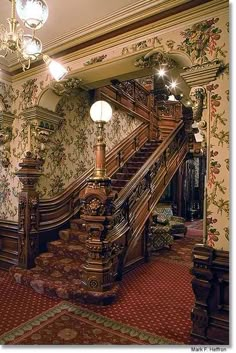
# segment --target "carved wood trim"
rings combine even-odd
[[[193,250],[193,264],[192,273],[194,277],[192,281],[192,285],[195,296],[195,304],[192,310],[192,335],[195,336],[210,340],[210,341],[222,344],[229,344],[229,271],[229,253],[225,251],[216,250],[203,244],[197,244]]]
[[[150,111],[157,117],[154,108],[151,104],[151,100],[149,98],[150,92],[145,89],[142,85],[135,81],[131,80],[126,82],[131,82],[131,88],[127,89],[124,82],[120,82],[115,85],[111,86],[107,86],[100,88],[96,91],[98,99],[103,99],[109,101],[119,109],[125,111],[132,116],[146,123],[150,123]]]
[[[167,148],[175,138],[183,126],[183,122],[182,121],[176,124],[176,129],[172,131],[166,139],[161,144],[156,151],[152,155],[148,160],[140,169],[132,179],[132,183],[128,183],[121,191],[118,198],[115,203],[117,208],[118,207],[124,202],[127,197],[127,195],[131,194],[133,191],[137,186],[140,180],[142,180],[150,168],[161,156]]]
[[[40,220],[39,231],[43,232],[57,228],[63,224],[73,216],[78,213],[80,208],[79,197],[79,193],[86,185],[88,178],[92,176],[93,168],[84,173],[61,194],[53,198],[39,201],[39,208]],[[122,154],[122,163],[125,163],[136,151],[136,149],[141,147],[148,139],[148,126],[143,123],[126,139],[119,144],[108,154],[106,159],[107,175],[110,176],[117,170],[118,170],[121,164],[121,160],[119,156]]]
[[[111,242],[115,237],[117,241],[121,241],[125,233],[126,239],[122,241],[126,243],[125,249],[127,249],[123,255],[123,265],[125,271],[134,266],[136,260],[139,262],[142,256],[143,260],[146,256],[145,251],[145,235],[144,237],[145,224],[149,217],[153,208],[171,179],[174,175],[179,166],[183,161],[187,153],[187,138],[180,138],[182,135],[183,124],[181,122],[177,131],[171,133],[169,137],[159,148],[149,159],[131,181],[127,184],[125,192],[121,191],[115,203],[116,211],[114,217],[116,226],[116,230],[108,234]],[[129,255],[133,252],[134,248],[140,241],[143,242],[141,255],[137,256],[137,259],[129,259]],[[164,159],[163,156],[169,148],[170,150],[170,155]],[[120,237],[119,234],[121,227],[126,230]],[[173,142],[178,141],[178,146],[174,147]],[[149,175],[150,179],[146,177]],[[160,147],[162,147],[160,152]]]

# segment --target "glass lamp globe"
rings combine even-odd
[[[90,115],[93,121],[96,122],[107,122],[111,119],[112,115],[112,109],[109,103],[105,101],[101,100],[97,101],[91,106],[90,111]]]
[[[41,54],[42,50],[42,45],[41,41],[37,38],[32,36],[33,35],[24,35],[23,38],[23,55],[25,58],[26,59],[36,60],[39,55]]]
[[[48,7],[45,1],[43,0],[16,0],[16,7],[17,13],[20,18],[23,22],[25,26],[34,30],[40,29],[44,24],[46,21],[48,17]]]
[[[56,61],[52,59],[47,55],[43,55],[43,59],[46,64],[47,65],[52,76],[56,81],[58,81],[62,79],[67,75],[68,71],[65,67]]]

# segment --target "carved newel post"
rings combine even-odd
[[[19,214],[18,229],[19,234],[18,255],[19,266],[25,268],[30,268],[34,266],[34,259],[38,254],[39,250],[38,237],[39,225],[38,198],[38,194],[36,190],[36,185],[39,178],[41,174],[40,165],[41,165],[39,160],[35,159],[30,151],[28,151],[25,156],[22,162],[19,163],[20,169],[16,174],[19,178],[22,185],[22,189],[19,195],[19,199],[18,214]]]
[[[87,187],[80,193],[80,197],[82,205],[82,211],[81,218],[85,221],[88,234],[88,238],[86,243],[86,247],[88,252],[86,261],[83,267],[83,272],[82,277],[84,289],[88,294],[87,300],[94,302],[101,301],[99,302],[107,303],[114,299],[117,291],[117,287],[114,283],[111,257],[113,252],[113,246],[110,240],[109,232],[113,227],[113,215],[114,209],[113,202],[116,194],[111,190],[111,180],[106,176],[105,161],[105,143],[103,137],[104,124],[111,119],[112,114],[112,110],[109,104],[104,101],[98,101],[93,104],[90,111],[91,117],[98,126],[98,131],[97,142],[95,146],[95,168],[93,176],[88,180]]]

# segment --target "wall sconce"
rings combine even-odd
[[[104,126],[112,117],[112,109],[109,103],[105,101],[100,100],[95,102],[91,107],[90,112],[91,119],[97,124],[98,133],[97,137],[97,141],[95,147],[95,168],[94,173],[91,179],[94,180],[110,180],[106,175],[105,158],[105,151],[106,145],[104,139]]]
[[[3,167],[6,168],[9,166],[10,162],[10,143],[12,139],[12,126],[14,118],[14,116],[11,112],[0,111],[0,161]]]

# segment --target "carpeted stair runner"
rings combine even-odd
[[[59,240],[48,243],[48,252],[38,256],[35,261],[36,267],[32,269],[27,270],[16,267],[11,268],[10,271],[14,276],[16,282],[31,286],[35,291],[41,294],[45,294],[51,297],[58,297],[64,299],[77,299],[82,296],[83,291],[81,287],[81,267],[86,258],[87,251],[85,248],[85,243],[87,235],[86,230],[85,232],[83,221],[79,219],[73,219],[70,223],[71,229],[59,231]]]
[[[59,231],[59,239],[48,243],[48,252],[40,254],[35,260],[36,267],[32,269],[28,270],[17,267],[13,267],[9,270],[13,275],[17,283],[25,284],[32,287],[38,293],[47,295],[51,297],[57,297],[63,299],[83,300],[83,298],[86,294],[82,286],[81,276],[82,266],[86,259],[87,253],[85,244],[87,237],[84,221],[80,219],[72,219],[70,223],[70,228]],[[112,179],[112,188],[118,192],[122,189],[143,165],[160,144],[156,141],[149,141],[126,162],[115,174]]]
[[[112,179],[112,187],[115,191],[120,192],[121,190],[137,172],[143,165],[157,148],[160,143],[161,142],[153,141],[149,141],[126,162],[113,176]]]

